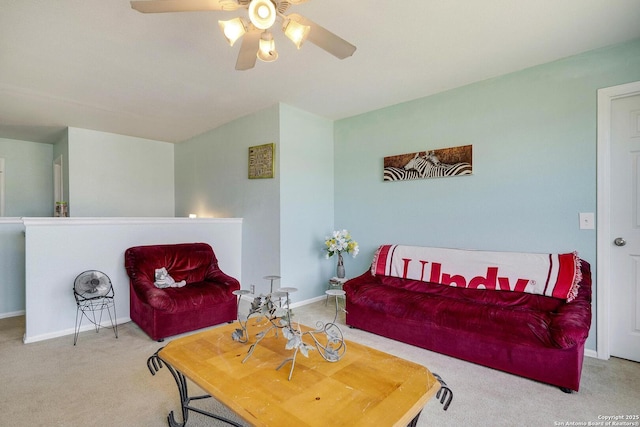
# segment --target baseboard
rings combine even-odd
[[[1,319],[20,316],[25,315],[25,310],[21,310],[19,311],[3,313],[0,313],[0,319]]]
[[[294,308],[303,306],[320,301],[324,301],[326,297],[326,295],[321,295],[323,296],[320,296],[305,300],[296,302],[290,304],[290,308]],[[242,299],[250,302],[253,301],[254,297],[253,295],[248,294],[246,295],[242,295]]]
[[[28,344],[40,341],[71,335],[75,334],[75,327],[67,329],[39,335],[31,336],[27,338],[26,335],[23,338],[23,343]],[[89,323],[89,324],[82,325],[79,332],[83,332],[91,330],[95,328],[93,324]],[[117,325],[129,322],[131,321],[130,317],[125,317],[116,319],[116,323]],[[110,328],[111,326],[109,321],[101,323],[101,327]]]
[[[28,337],[24,336],[23,339],[23,343],[27,344],[50,339],[71,335],[75,334],[75,328],[71,328],[67,329]],[[326,295],[315,297],[307,300],[291,303],[290,308],[295,308],[310,304],[315,302],[322,301],[326,298]],[[88,331],[95,327],[91,324],[85,324],[80,328],[80,332]],[[129,316],[125,318],[118,318],[116,322],[118,324],[129,322],[132,320]],[[253,301],[253,296],[249,295],[243,295],[242,298],[248,301]],[[4,317],[24,315],[24,311],[20,312],[15,312],[15,314],[10,314]],[[103,322],[102,327],[111,327],[109,322],[105,323]]]
[[[327,296],[325,295],[320,295],[322,296],[315,297],[310,299],[297,302],[291,304],[291,308],[301,307],[306,305],[325,300]]]
[[[585,349],[584,354],[587,357],[598,358],[598,356],[597,351],[589,349]]]

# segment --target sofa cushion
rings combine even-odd
[[[533,309],[524,304],[510,304],[497,305],[479,300],[447,297],[446,292],[437,293],[419,292],[380,284],[370,283],[356,287],[349,296],[350,304],[361,305],[399,319],[414,320],[435,327],[452,329],[452,340],[457,330],[490,335],[496,338],[521,344],[555,346],[552,341],[549,329],[552,313]]]
[[[231,293],[232,291],[227,284],[214,284],[206,282],[194,282],[180,288],[176,288],[150,289],[147,294],[147,303],[156,309],[171,313],[175,313],[188,311],[196,309],[205,309],[236,298]]]
[[[461,288],[429,282],[418,281],[387,276],[375,276],[372,281],[384,285],[404,289],[409,291],[441,296],[457,300],[468,301],[483,304],[501,307],[517,307],[540,311],[555,311],[560,307],[566,303],[563,300],[555,298],[518,292],[496,291],[489,292],[483,289]]]

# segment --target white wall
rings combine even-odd
[[[6,207],[5,216],[9,216],[0,222],[0,318],[25,312],[25,278],[24,227],[20,217],[45,217],[53,215],[53,160],[59,156],[63,156],[65,196],[70,203],[71,214],[75,216],[122,217],[174,217],[174,145],[169,143],[77,128],[69,128],[55,145],[0,138],[0,157],[6,158]]]
[[[26,238],[26,329],[24,341],[28,343],[74,333],[76,306],[72,291],[74,279],[83,271],[94,269],[107,273],[114,286],[118,322],[130,321],[129,302],[129,280],[124,267],[124,253],[127,248],[140,245],[192,242],[205,242],[212,246],[218,259],[221,270],[241,281],[242,219],[198,219],[194,220],[173,218],[25,218]],[[92,326],[85,319],[82,330],[88,330]]]
[[[76,217],[167,217],[174,216],[174,145],[170,143],[89,130],[76,128],[69,128],[68,142],[69,188],[68,198],[70,215]]]

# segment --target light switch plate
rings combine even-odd
[[[595,229],[595,218],[594,213],[580,213],[579,216],[579,228],[582,229]]]

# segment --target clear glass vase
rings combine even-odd
[[[336,274],[338,278],[345,278],[345,268],[343,262],[343,258],[341,254],[342,253],[338,253],[338,260]]]

